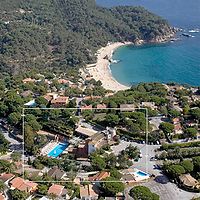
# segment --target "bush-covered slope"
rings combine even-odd
[[[149,41],[154,39],[159,36],[168,35],[172,30],[165,20],[155,15],[140,7],[121,6],[109,9],[96,6],[94,0],[44,0],[40,1],[36,0],[0,0],[0,70],[13,73],[17,73],[22,69],[38,68],[59,69],[64,70],[68,67],[77,67],[82,66],[86,63],[91,63],[95,61],[95,52],[101,46],[106,45],[108,41],[135,41],[138,39],[143,39]]]

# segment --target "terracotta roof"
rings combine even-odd
[[[53,97],[49,95],[45,95],[44,97],[43,95],[44,99],[47,99],[45,100],[50,101],[54,98]]]
[[[90,184],[89,185],[81,186],[80,189],[80,197],[82,198],[83,197],[98,198],[98,195],[96,191],[95,193],[94,186]]]
[[[6,174],[1,174],[0,179],[1,180],[4,182],[8,181],[9,180],[15,176],[16,175],[9,173],[11,174],[8,174],[4,173]]]
[[[87,110],[92,109],[92,105],[88,105],[88,107],[86,104],[85,106],[81,106],[81,109],[85,110],[89,109]]]
[[[104,104],[97,104],[97,109],[104,109],[108,107]]]
[[[30,181],[25,180],[19,177],[18,177],[16,178],[15,178],[10,182],[11,186],[12,187],[21,191],[24,191],[29,192],[33,189],[37,189],[36,188],[38,184]]]
[[[92,181],[101,181],[101,180],[106,178],[110,176],[110,173],[106,171],[103,171],[98,173],[92,177],[89,177],[89,180]]]
[[[57,196],[61,196],[64,188],[64,186],[56,184],[54,184],[49,188],[48,193],[49,194],[55,194]]]
[[[182,174],[184,175],[180,175],[179,178],[181,182],[185,185],[189,187],[194,187],[199,184],[199,182],[189,174]]]
[[[52,104],[62,103],[66,104],[69,98],[70,97],[59,97],[51,101]]]
[[[19,177],[17,177],[13,179],[10,183],[13,188],[17,188],[21,186],[23,183],[24,181],[25,180]]]

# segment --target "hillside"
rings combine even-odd
[[[135,41],[141,39],[148,41],[153,41],[156,39],[172,33],[172,30],[166,21],[141,7],[137,7],[121,6],[109,9],[96,6],[94,0],[44,0],[40,1],[36,0],[0,0],[0,72],[4,71],[15,74],[25,69],[31,69],[35,68],[53,70],[65,70],[71,67],[80,67],[87,63],[93,63],[95,60],[95,52],[101,46],[106,45],[108,41]]]

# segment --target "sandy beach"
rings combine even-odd
[[[97,63],[96,63],[93,65],[88,65],[86,68],[89,73],[96,81],[100,80],[102,82],[102,86],[106,89],[114,91],[117,91],[129,89],[130,87],[123,85],[116,81],[113,77],[111,73],[109,65],[110,65],[109,59],[113,58],[112,57],[113,52],[118,48],[125,45],[132,44],[129,42],[124,43],[118,42],[117,43],[113,43],[99,49],[97,53]]]

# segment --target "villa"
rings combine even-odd
[[[67,104],[69,100],[69,97],[59,97],[57,98],[52,100],[51,103],[52,107],[57,108],[62,107],[66,107]]]
[[[90,182],[95,181],[100,181],[108,177],[110,177],[110,172],[105,171],[101,171],[103,172],[100,172],[95,175],[91,177],[89,177],[89,181],[92,181]]]
[[[147,173],[132,167],[129,168],[122,171],[123,176],[122,176],[121,180],[128,184],[136,182],[138,182],[146,180],[150,178],[150,175]]]
[[[97,133],[98,132],[92,129],[87,128],[79,125],[75,130],[77,133],[85,137],[90,137]]]
[[[184,175],[180,175],[179,178],[180,181],[183,186],[189,189],[191,189],[200,188],[200,182],[194,178],[189,174],[182,174]]]
[[[67,191],[64,187],[64,186],[56,184],[52,184],[48,190],[48,195],[51,195],[52,194],[56,196],[57,197],[59,197],[59,199],[68,199],[66,200],[70,199],[69,194],[68,196]]]
[[[15,177],[15,175],[10,173],[9,174],[5,173],[3,173],[2,175],[1,173],[0,179],[3,183],[4,181],[4,184],[8,185],[9,181]]]
[[[17,189],[21,191],[25,191],[26,192],[31,193],[37,190],[37,188],[38,184],[27,180],[25,180],[19,177],[17,177],[10,181],[10,187],[12,190]]]
[[[81,186],[80,189],[80,194],[81,200],[86,200],[86,199],[90,200],[88,199],[93,200],[97,200],[99,195],[98,196],[98,191],[96,191],[96,189],[93,185],[89,184],[90,185]]]
[[[61,171],[58,167],[54,167],[48,171],[47,174],[49,176],[57,180],[63,179],[66,175],[66,174],[62,169]]]
[[[103,146],[104,145],[108,143],[106,139],[104,134],[102,133],[96,133],[95,135],[91,136],[88,140],[88,154],[90,154]]]

